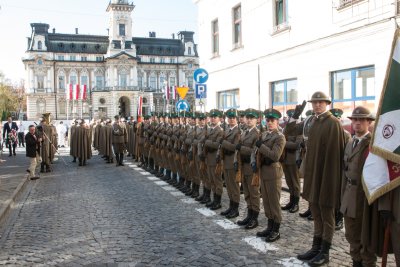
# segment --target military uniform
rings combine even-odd
[[[124,166],[123,161],[124,153],[126,149],[126,144],[128,143],[128,139],[127,130],[124,123],[120,122],[119,120],[119,116],[115,116],[116,120],[112,125],[112,140],[113,148],[116,159],[116,165],[119,166]]]
[[[221,213],[221,215],[226,216],[228,219],[237,217],[239,213],[238,209],[240,201],[240,192],[239,183],[236,178],[236,173],[234,169],[234,156],[236,145],[239,143],[241,131],[239,128],[238,124],[234,125],[236,126],[230,127],[229,124],[225,130],[224,137],[221,143],[222,150],[222,154],[221,158],[223,161],[224,176],[228,195],[229,196],[230,204],[228,209]],[[233,109],[230,109],[225,113],[227,118],[236,118],[238,114],[237,110]]]
[[[255,126],[252,128],[248,128],[241,134],[240,143],[236,147],[240,156],[241,166],[242,182],[245,200],[247,204],[248,213],[246,218],[237,222],[238,225],[245,226],[246,229],[250,229],[254,228],[258,226],[258,218],[260,207],[260,189],[259,185],[252,185],[253,171],[251,165],[250,166],[251,156],[255,143],[259,138],[259,132]],[[256,110],[252,109],[246,109],[246,118],[258,118],[260,112]]]
[[[203,185],[203,191],[202,195],[195,199],[203,204],[209,203],[211,191],[211,187],[207,176],[207,172],[205,164],[204,145],[203,145],[207,135],[207,124],[202,126],[198,125],[196,129],[196,137],[193,142],[193,146],[194,146],[197,152],[195,155],[195,160],[198,178],[198,179]],[[202,113],[198,115],[198,120],[205,120],[206,118],[205,114]]]
[[[266,242],[272,242],[280,238],[279,230],[282,219],[280,203],[283,170],[280,162],[279,161],[284,150],[286,141],[284,135],[277,129],[273,129],[275,130],[264,132],[260,140],[256,142],[257,149],[259,154],[261,166],[257,168],[261,168],[260,173],[260,186],[263,202],[265,215],[268,219],[268,226],[266,230],[256,234],[259,236],[266,237]],[[279,121],[281,116],[280,112],[274,109],[269,109],[264,112],[265,118]]]
[[[87,126],[83,120],[82,120],[80,124],[77,126],[74,138],[76,138],[77,150],[77,157],[79,160],[79,166],[84,166],[86,165],[86,161],[91,158],[92,154],[91,150],[90,131],[90,129],[88,125]]]

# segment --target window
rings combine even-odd
[[[88,76],[81,76],[81,83],[79,84],[84,85],[88,85]]]
[[[58,55],[57,58],[59,61],[64,61],[64,56],[62,55]]]
[[[192,53],[192,51],[191,47],[188,47],[188,55],[191,55]]]
[[[103,61],[103,57],[99,56],[97,56],[96,59],[97,62]]]
[[[188,81],[188,85],[189,89],[193,89],[193,76],[189,76],[187,79]]]
[[[241,42],[242,42],[241,38],[242,34],[241,23],[241,6],[239,5],[233,9],[233,43],[235,48],[241,46]]]
[[[284,80],[280,81],[272,82],[272,106],[278,110],[283,114],[289,109],[295,108],[295,106],[298,102],[297,79],[292,79],[288,80]]]
[[[151,57],[150,59],[150,63],[155,63],[155,58]]]
[[[138,82],[138,86],[140,89],[143,85],[143,77],[142,76],[138,76],[138,80],[137,84]]]
[[[58,88],[61,89],[65,89],[65,77],[63,76],[58,76]]]
[[[355,4],[364,0],[340,0],[339,5],[338,9],[339,8],[343,8],[354,5]]]
[[[40,75],[38,75],[37,78],[37,88],[40,89],[44,89],[44,76]]]
[[[87,102],[83,102],[82,105],[82,113],[88,115],[89,113],[89,104]]]
[[[125,36],[125,24],[119,24],[119,35],[121,36]]]
[[[373,65],[368,67],[356,68],[354,69],[332,72],[331,76],[332,92],[332,100],[334,108],[339,108],[343,110],[345,114],[350,114],[355,107],[362,105],[372,110],[375,109],[374,103],[375,97],[375,71]]]
[[[75,55],[71,55],[70,58],[71,61],[76,61],[76,56]]]
[[[87,57],[86,56],[82,56],[81,59],[81,61],[87,61]]]
[[[164,87],[165,78],[166,77],[162,76],[160,78],[160,86],[158,87]]]
[[[176,78],[174,77],[170,77],[169,81],[169,85],[170,87],[174,87],[176,84]]]
[[[160,58],[160,63],[165,63],[165,58]]]
[[[42,41],[38,41],[38,49],[37,47],[38,50],[42,50]]]
[[[149,86],[151,89],[155,89],[156,87],[156,77],[154,76],[150,76],[150,82],[149,80],[150,84]]]
[[[97,76],[95,77],[96,83],[96,88],[103,88],[104,86],[104,77],[102,76]]]
[[[43,98],[39,99],[38,99],[36,103],[37,107],[37,111],[39,115],[40,113],[40,115],[46,112],[46,103],[45,99],[41,99]]]
[[[218,55],[219,53],[219,31],[218,20],[214,20],[212,23],[212,52],[214,56]]]
[[[59,112],[60,116],[62,113],[62,115],[66,114],[66,101],[64,100],[60,100],[58,103],[59,108]]]
[[[230,90],[218,92],[217,94],[218,104],[218,108],[224,110],[226,110],[232,108],[238,108],[239,106],[239,89],[233,89],[235,90]]]
[[[126,87],[127,85],[127,75],[125,74],[119,74],[119,86]]]
[[[74,85],[77,84],[77,76],[73,75],[71,75],[70,78],[70,84]]]
[[[174,64],[175,62],[175,58],[171,58],[170,60],[171,61],[169,62]]]
[[[288,17],[287,13],[288,11],[287,4],[287,0],[274,0],[274,17],[273,28],[273,32],[278,32],[290,29],[288,22]]]

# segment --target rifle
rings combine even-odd
[[[251,165],[255,164],[255,166],[252,166],[254,172],[253,175],[251,185],[255,186],[259,186],[260,185],[261,167],[261,153],[259,153],[258,148],[259,147],[255,147],[253,154],[254,154],[254,158],[252,160]],[[262,141],[262,137],[263,129],[264,129],[262,125],[262,115],[260,111],[260,131],[258,135],[258,140],[261,141]]]
[[[201,149],[203,152],[205,158],[207,154],[206,146],[205,148],[204,144],[205,141],[208,137],[208,125],[206,122],[205,127],[205,137],[203,142],[198,144],[201,146]],[[205,160],[201,160],[200,165],[200,170],[205,171],[206,171],[206,167]]]
[[[216,176],[221,176],[223,171],[223,165],[224,155],[222,147],[222,142],[220,142],[216,155],[216,161],[217,163],[215,171]],[[224,125],[222,139],[220,140],[224,140],[225,139],[226,123],[225,121],[226,117],[225,115],[223,116],[224,120]]]

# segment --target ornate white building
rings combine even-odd
[[[198,8],[200,66],[209,72],[208,93],[207,108],[227,109],[233,107],[244,109],[251,107],[263,109],[271,106],[283,112],[310,98],[314,91],[323,91],[330,95],[333,101],[331,106],[344,109],[345,115],[349,115],[355,106],[362,105],[376,111],[384,80],[395,31],[399,24],[400,12],[400,0],[311,0],[307,1],[289,0],[254,0],[250,1],[230,0],[193,0]]]
[[[55,28],[49,33],[49,25],[42,23],[31,23],[32,33],[28,40],[28,47],[23,60],[26,69],[27,111],[28,120],[34,120],[46,112],[51,112],[54,119],[66,119],[76,117],[111,117],[117,114],[124,116],[137,116],[138,97],[143,96],[143,105],[142,114],[147,114],[151,111],[160,112],[165,108],[165,102],[163,98],[163,89],[167,86],[188,86],[190,90],[186,99],[193,104],[193,72],[198,66],[197,46],[193,38],[194,32],[182,31],[178,33],[177,40],[174,36],[170,39],[156,38],[156,32],[150,32],[148,38],[132,37],[132,22],[131,13],[135,6],[126,0],[112,0],[106,8],[109,15],[109,36],[85,35],[79,34],[77,28],[75,34],[66,34],[56,33]],[[86,85],[88,92],[87,100],[67,100],[66,94],[70,85]]]

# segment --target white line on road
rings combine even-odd
[[[157,177],[151,176],[147,176],[146,178],[151,181],[158,181],[159,179]]]
[[[290,267],[305,266],[309,266],[308,264],[302,261],[301,261],[294,257],[289,257],[291,258],[286,258],[276,261],[280,264],[284,266]]]
[[[145,175],[152,175],[150,173],[142,171],[143,172],[139,172],[140,174]]]
[[[155,181],[154,183],[160,186],[164,186],[169,185],[169,184],[163,181]]]
[[[200,208],[196,209],[197,211],[207,217],[215,216],[216,214],[215,212],[207,208]]]
[[[184,197],[185,196],[182,192],[174,191],[175,192],[170,192],[171,194],[172,195],[176,197]]]
[[[253,236],[251,237],[247,237],[243,239],[241,239],[250,245],[258,251],[262,253],[266,253],[268,251],[275,251],[280,250],[275,246],[265,242],[263,239]]]
[[[213,221],[222,227],[227,230],[240,228],[239,225],[238,225],[227,219],[224,219],[220,220],[215,220]]]
[[[176,191],[176,188],[173,187],[169,185],[167,186],[160,187],[163,189],[167,191]]]
[[[197,204],[198,202],[191,198],[184,198],[186,199],[181,199],[181,201],[187,204]]]

